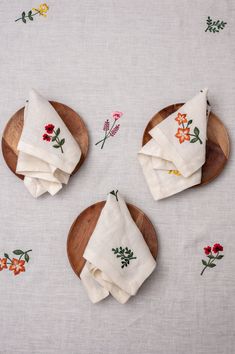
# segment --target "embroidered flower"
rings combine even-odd
[[[116,111],[112,113],[113,118],[116,120],[120,119],[122,117],[123,113],[118,111]]]
[[[189,141],[190,139],[190,134],[189,136],[190,129],[188,128],[178,128],[178,130],[176,134],[175,135],[179,140],[180,144],[181,144],[185,141]]]
[[[25,261],[23,260],[19,260],[15,258],[13,258],[12,261],[11,266],[10,264],[9,270],[14,272],[14,275],[18,275],[21,272],[25,272],[25,266],[24,268]]]
[[[204,248],[204,251],[206,255],[209,255],[211,251],[211,247],[209,246],[208,246]]]
[[[55,131],[55,126],[52,124],[50,123],[45,126],[45,130],[47,131],[47,135],[46,133],[43,134],[43,139],[49,142],[51,141],[56,143],[52,146],[55,148],[60,148],[62,153],[64,153],[62,145],[63,146],[65,142],[65,139],[60,139],[59,134],[60,136],[60,128],[57,128]],[[53,135],[48,135],[49,134],[55,134]]]
[[[180,174],[179,170],[168,170],[168,174],[172,174],[176,176],[181,176],[181,172]]]
[[[216,243],[215,245],[214,243],[213,249],[212,249],[214,253],[218,253],[219,251],[223,251],[223,246],[218,243]]]
[[[183,123],[187,123],[186,114],[184,114],[178,113],[177,117],[175,119],[178,123],[180,125]]]
[[[0,271],[4,270],[2,269],[7,269],[7,258],[0,258]]]
[[[112,113],[112,116],[114,120],[112,125],[110,129],[110,124],[109,119],[106,120],[103,127],[103,131],[105,132],[104,138],[99,141],[94,145],[102,144],[101,145],[101,149],[103,149],[105,142],[108,138],[113,137],[118,131],[120,127],[120,124],[117,124],[116,126],[116,121],[122,117],[123,113],[118,111],[116,111]]]
[[[45,134],[47,133],[43,134],[42,138],[43,136],[43,140],[50,142],[51,141],[51,137],[47,134]]]
[[[53,124],[49,124],[45,126],[45,130],[46,130],[48,134],[52,134],[54,130],[54,125]]]
[[[34,11],[36,11],[40,14],[39,15],[45,16],[44,17],[48,16],[45,14],[48,12],[49,8],[49,6],[45,3],[41,4],[40,4],[38,9],[36,8],[31,9]]]
[[[223,246],[217,243],[215,244],[214,245],[212,249],[211,246],[208,246],[204,247],[204,252],[207,256],[208,257],[208,261],[202,259],[202,263],[204,266],[204,267],[201,272],[201,274],[202,276],[206,268],[213,268],[217,265],[214,262],[223,258],[225,256],[218,253],[221,251],[223,251]],[[214,256],[212,253],[211,248],[216,255]]]

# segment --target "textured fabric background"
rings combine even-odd
[[[24,104],[30,88],[33,87],[46,97],[69,105],[83,117],[89,130],[90,140],[90,152],[84,165],[66,188],[53,198],[47,195],[35,201],[24,187],[21,181],[15,177],[0,157],[0,179],[1,183],[0,216],[1,229],[0,244],[0,256],[17,248],[33,250],[26,272],[15,277],[8,271],[0,271],[0,353],[10,353],[141,354],[233,354],[235,345],[235,274],[234,206],[235,169],[233,153],[224,172],[213,183],[201,188],[192,189],[160,202],[154,202],[146,185],[136,155],[140,147],[143,130],[154,113],[169,104],[187,100],[204,87],[210,87],[209,98],[214,112],[224,121],[232,142],[235,137],[235,60],[235,5],[233,0],[220,1],[206,0],[160,0],[93,0],[47,1],[50,8],[47,19],[37,17],[31,23],[13,22],[21,13],[39,5],[38,1],[2,0],[0,8],[0,128],[2,132],[9,117]],[[98,305],[91,304],[80,282],[71,269],[66,255],[66,239],[71,224],[77,215],[90,204],[103,199],[112,188],[118,188],[127,200],[145,211],[157,228],[159,245],[158,264],[156,270],[143,286],[136,297],[123,306],[110,297]],[[93,144],[101,137],[103,123],[115,109],[123,111],[120,132],[101,150]],[[224,246],[224,257],[214,269],[207,270],[201,278],[203,247],[217,242]],[[207,16],[227,22],[226,28],[218,33],[205,32]]]

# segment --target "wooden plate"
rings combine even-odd
[[[17,146],[22,132],[24,121],[24,107],[19,110],[11,117],[6,126],[3,133],[2,140],[2,150],[5,161],[8,166],[13,173],[19,178],[24,179],[24,176],[16,173],[16,168],[18,155]],[[85,125],[83,121],[79,115],[73,110],[69,107],[61,103],[50,101],[52,105],[64,122],[79,145],[81,150],[81,157],[79,162],[75,168],[72,174],[76,173],[83,163],[87,155],[88,151],[88,133]]]
[[[101,212],[105,204],[105,201],[102,201],[92,205],[83,211],[77,218],[72,225],[69,232],[67,242],[67,252],[68,256],[71,266],[75,273],[79,276],[83,268],[85,261],[83,257],[84,252],[88,242],[94,230]],[[133,205],[127,204],[129,210],[133,219],[141,232],[154,258],[156,259],[158,247],[157,242],[157,236],[154,228],[152,224],[146,215],[139,209]]]
[[[200,185],[206,184],[210,182],[221,173],[224,168],[229,156],[230,147],[228,134],[226,128],[220,120],[215,114],[211,112],[208,119],[207,135],[208,139],[206,143],[206,161],[202,168],[202,179]],[[145,129],[143,136],[142,142],[142,146],[144,145],[152,138],[148,132],[154,127],[171,114],[178,110],[184,103],[178,103],[166,107],[157,113],[149,122]]]

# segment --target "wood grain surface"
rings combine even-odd
[[[7,165],[14,174],[19,178],[24,179],[24,176],[16,173],[16,168],[18,156],[17,146],[22,132],[24,121],[24,107],[19,110],[11,117],[6,126],[3,133],[2,140],[2,153]],[[79,169],[83,163],[86,158],[88,151],[89,143],[88,132],[86,127],[83,121],[79,115],[73,110],[69,107],[61,103],[52,101],[50,102],[61,118],[79,145],[81,150],[81,157],[79,162],[73,171],[72,175],[76,173]]]
[[[207,135],[208,139],[206,143],[206,161],[202,168],[202,178],[201,182],[198,186],[206,184],[210,182],[221,173],[224,168],[229,156],[230,147],[228,133],[225,127],[219,118],[215,114],[211,112],[208,119]],[[152,137],[150,136],[149,131],[166,118],[171,114],[178,110],[184,103],[177,103],[164,108],[160,111],[154,115],[147,125],[144,132],[142,142],[142,146],[146,144]]]
[[[91,236],[94,230],[98,220],[101,212],[105,204],[105,201],[102,201],[92,205],[83,211],[77,218],[72,225],[69,232],[67,242],[67,252],[68,256],[71,266],[75,273],[76,273],[79,277],[85,263],[83,256],[84,251]],[[154,258],[156,259],[158,248],[157,239],[157,235],[155,230],[151,222],[145,214],[139,209],[133,205],[127,203],[127,206],[134,221],[141,232]]]

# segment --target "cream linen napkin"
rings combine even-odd
[[[79,146],[66,126],[56,111],[48,101],[32,89],[29,94],[29,99],[25,106],[24,117],[24,125],[17,149],[19,152],[16,172],[25,176],[24,181],[25,186],[33,196],[37,198],[44,193],[48,192],[52,195],[56,194],[62,187],[62,184],[67,184],[70,176],[75,167],[79,161],[81,156],[81,151]]]
[[[170,196],[201,182],[201,167],[205,162],[207,127],[207,89],[204,89],[192,99],[187,102],[177,111],[172,114],[155,127],[149,133],[153,138],[146,144],[145,144],[138,154],[138,158],[148,185],[154,199],[157,200]]]
[[[91,301],[95,303],[106,297],[110,293],[118,302],[123,303],[127,302],[129,298],[137,293],[138,289],[155,268],[156,263],[141,233],[132,218],[124,200],[119,193],[111,192],[108,197],[105,205],[100,215],[98,222],[85,250],[83,257],[87,260],[80,276],[83,284]]]

